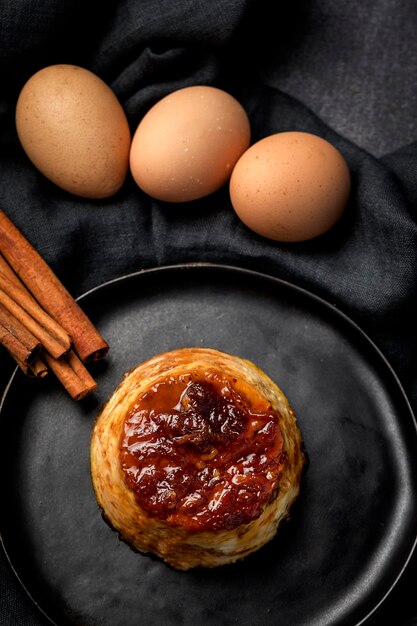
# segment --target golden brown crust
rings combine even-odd
[[[242,558],[261,547],[274,536],[280,521],[287,516],[292,504],[298,496],[302,471],[305,461],[301,436],[294,414],[282,392],[269,377],[249,361],[216,350],[204,348],[184,348],[156,356],[134,368],[124,378],[103,409],[96,422],[91,443],[91,471],[96,497],[106,519],[120,533],[121,537],[141,552],[151,552],[159,556],[174,567],[183,570],[198,566],[213,567],[233,562]],[[258,518],[231,530],[202,531],[190,532],[178,526],[170,526],[164,521],[151,516],[141,509],[133,491],[127,487],[119,457],[119,448],[126,415],[138,397],[151,387],[168,376],[177,376],[193,370],[209,370],[214,369],[236,378],[243,388],[247,385],[254,387],[271,405],[279,420],[287,462],[279,479],[278,487]]]

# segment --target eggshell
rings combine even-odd
[[[185,202],[203,197],[217,190],[227,182],[237,160],[250,144],[250,125],[245,111],[238,101],[229,94],[217,88],[206,86],[192,86],[175,91],[162,99],[151,108],[140,123],[133,138],[130,155],[130,166],[133,177],[140,188],[154,198],[168,202]]]
[[[121,187],[127,175],[130,144],[130,131],[125,114],[114,92],[98,76],[83,68],[71,65],[53,65],[40,70],[29,79],[20,93],[16,107],[16,125],[19,138],[26,153],[35,166],[52,182],[71,193],[88,198],[104,198],[112,195]]]
[[[238,216],[250,229],[263,236],[277,241],[290,242],[307,240],[322,234],[332,227],[340,218],[348,201],[350,190],[350,175],[348,167],[340,152],[327,141],[315,135],[301,132],[283,132],[266,137],[253,145],[244,153],[235,166],[230,182],[230,195],[232,204]]]

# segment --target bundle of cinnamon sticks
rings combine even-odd
[[[18,365],[28,375],[42,379],[51,370],[61,382],[74,399],[79,400],[94,391],[97,385],[85,366],[86,362],[101,359],[107,354],[109,346],[77,303],[62,284],[49,266],[7,216],[0,209],[0,341],[13,357]]]

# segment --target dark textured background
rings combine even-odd
[[[73,0],[0,0],[0,204],[54,269],[75,296],[104,281],[141,268],[187,261],[216,261],[256,269],[291,281],[326,298],[357,321],[389,358],[417,411],[417,343],[415,325],[417,302],[417,36],[417,8],[414,0],[377,0],[373,2],[318,0],[273,3],[262,0],[178,0],[123,0],[113,3]],[[310,243],[283,245],[260,239],[241,225],[232,210],[226,189],[188,206],[163,205],[142,195],[130,178],[114,198],[96,203],[72,197],[45,180],[29,163],[17,141],[14,123],[15,100],[27,77],[43,66],[61,62],[78,64],[93,70],[113,87],[125,109],[133,131],[146,109],[165,93],[190,84],[214,84],[238,96],[251,118],[253,141],[273,132],[291,129],[314,132],[333,142],[345,156],[352,172],[353,186],[350,203],[344,218],[334,230]],[[0,625],[42,625],[42,619],[20,589],[2,556],[0,560]],[[417,566],[416,557],[375,623],[417,624],[417,602],[414,589]],[[4,386],[14,366],[3,351],[0,355],[0,388]]]

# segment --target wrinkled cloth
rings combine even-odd
[[[83,2],[76,0],[9,0],[0,3],[0,206],[30,240],[75,297],[106,280],[145,268],[185,262],[210,261],[257,270],[290,281],[326,299],[357,322],[390,360],[417,414],[417,341],[415,327],[417,308],[417,83],[414,72],[417,65],[416,10],[413,0],[394,3],[382,0],[371,3],[319,0],[277,4],[248,0],[178,0],[121,0],[115,3]],[[18,142],[14,121],[16,98],[25,81],[38,69],[54,63],[78,64],[95,72],[113,88],[125,110],[133,133],[142,116],[159,98],[176,89],[193,84],[209,84],[225,89],[237,97],[249,114],[253,142],[276,131],[297,130],[315,133],[332,142],[346,158],[352,175],[352,192],[347,210],[336,228],[310,242],[291,244],[273,243],[250,232],[232,212],[227,186],[209,197],[186,205],[167,205],[145,196],[130,178],[113,198],[97,202],[72,196],[47,181],[30,163]],[[0,625],[42,625],[45,620],[27,598],[0,555]],[[417,601],[414,590],[417,568],[416,555],[394,592],[371,623],[417,624]],[[4,350],[0,354],[0,387],[3,391],[14,365]]]

